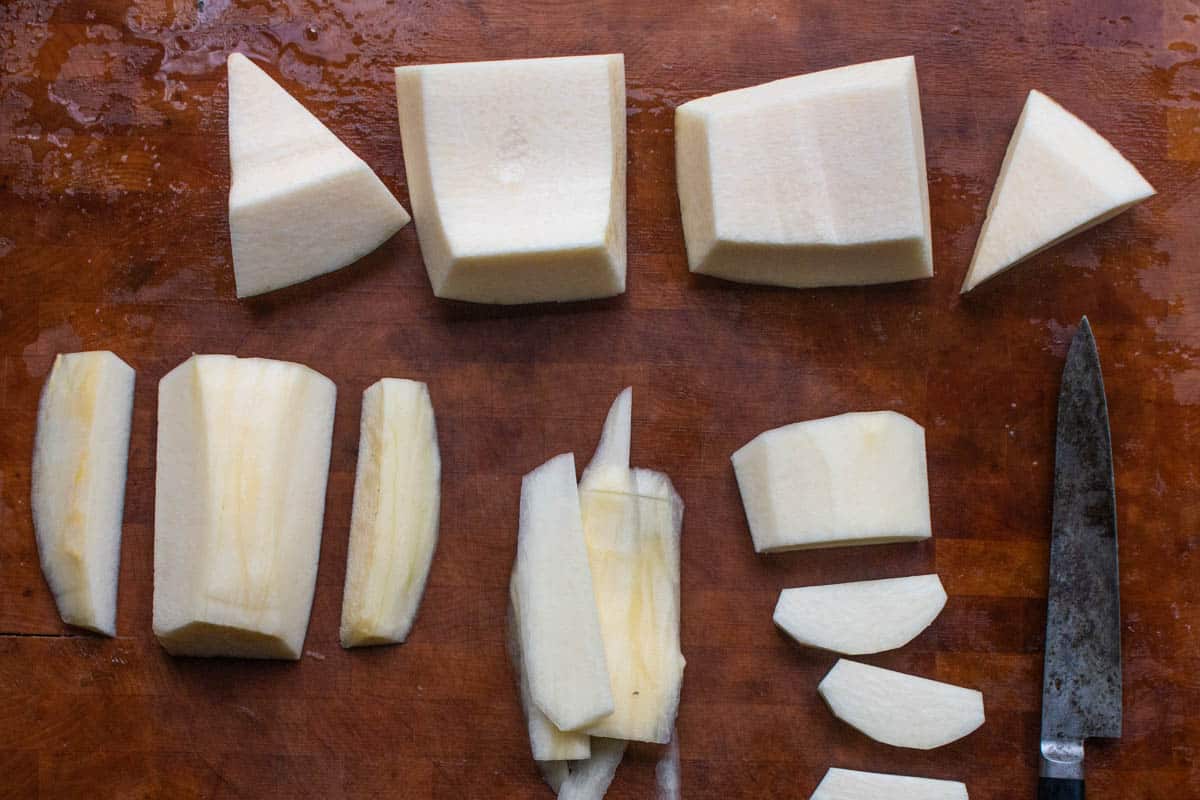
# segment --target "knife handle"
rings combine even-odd
[[[1085,800],[1084,780],[1080,779],[1072,779],[1040,777],[1037,800]]]

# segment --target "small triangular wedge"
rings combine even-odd
[[[371,169],[312,114],[245,56],[235,52],[228,58],[229,98],[229,143],[231,170],[229,221],[237,296],[244,297],[272,291],[339,269],[370,253],[411,220],[409,215]]]
[[[1031,90],[1010,142],[962,290],[964,294],[980,284],[1044,250],[1117,215],[1155,194],[1155,190],[1129,161],[1097,132],[1043,93]]]

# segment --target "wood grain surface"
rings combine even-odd
[[[1200,798],[1200,637],[1193,627],[1200,609],[1200,316],[1200,8],[1184,1],[703,3],[230,2],[226,0],[3,0],[0,15],[0,798],[548,798],[531,761],[503,640],[506,588],[514,548],[520,475],[557,452],[589,456],[610,400],[627,383],[635,386],[633,462],[670,472],[687,504],[683,550],[683,649],[688,661],[678,728],[685,798],[806,798],[830,765],[966,780],[973,800],[1032,797],[1035,782],[1056,392],[1066,345],[1082,313],[1095,325],[1109,393],[1121,530],[1126,733],[1120,741],[1088,743],[1091,798]],[[227,227],[226,54],[243,50],[341,136],[408,205],[391,70],[398,64],[624,51],[627,66],[629,282],[621,298],[559,307],[487,308],[433,299],[412,225],[352,268],[251,301],[235,301]],[[737,286],[687,273],[674,180],[673,107],[691,98],[818,69],[911,53],[917,57],[931,194],[936,278],[907,285],[804,291]],[[159,377],[195,351],[302,361],[337,381],[339,396],[318,583],[304,657],[298,664],[168,658],[151,634],[155,413]],[[869,409],[897,409],[926,426],[935,539],[912,544],[755,556],[728,457],[757,432],[798,419]],[[38,393],[57,351],[113,349],[138,370],[123,541],[117,639],[82,634],[61,625],[37,561],[29,507],[29,471]],[[988,723],[967,739],[930,753],[876,745],[831,717],[814,689],[835,658],[796,647],[770,624],[781,587],[937,570],[951,595],[943,615],[910,646],[866,661],[982,689]],[[404,646],[343,652],[337,638],[362,390],[381,375],[427,380],[435,402],[445,468],[441,540],[416,628]],[[963,299],[958,292],[1005,147],[1028,90],[1036,86],[1094,125],[1143,171],[1160,195],[1118,218],[1047,252]],[[636,746],[625,759],[609,797],[653,798],[659,749]]]

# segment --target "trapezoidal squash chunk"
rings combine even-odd
[[[928,190],[915,59],[904,57],[841,67],[696,99],[676,108],[676,172],[690,271],[734,281],[795,287],[873,284],[927,278],[933,276]]]
[[[331,380],[303,365],[275,360],[198,354],[167,374],[160,382],[156,481],[153,628],[161,644],[173,655],[298,659],[302,652],[316,578],[328,474],[336,390]]]
[[[135,375],[134,370],[110,351],[58,354],[41,395],[31,474],[31,506],[41,565],[63,622],[114,637],[122,523]]]
[[[845,414],[788,425],[761,433],[731,456],[755,549],[759,552],[916,540],[931,537],[931,528],[924,429],[908,417],[892,411]]]
[[[625,127],[624,60],[621,54],[411,66],[394,70],[405,164],[423,259],[436,297],[484,303],[512,304],[607,297],[624,292],[626,268]]]

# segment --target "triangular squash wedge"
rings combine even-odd
[[[228,57],[229,99],[229,143],[231,167],[229,218],[237,296],[244,297],[272,291],[346,266],[377,248],[410,220],[409,215],[371,169],[312,114],[246,57],[236,52]]]
[[[1156,193],[1154,189],[1128,160],[1097,132],[1040,91],[1031,91],[1006,153],[962,292],[968,292],[983,282],[1042,251],[1078,233],[1111,218]]]

